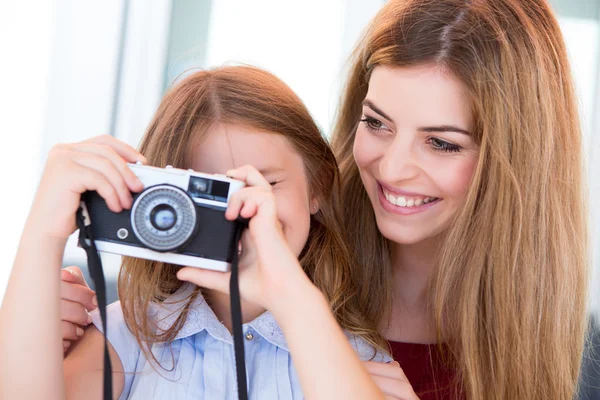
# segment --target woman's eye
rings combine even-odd
[[[459,152],[461,149],[461,147],[457,145],[453,144],[437,138],[430,138],[428,141],[429,143],[435,151],[450,152]]]
[[[269,184],[272,186],[274,186],[280,182],[278,181],[269,181]]]
[[[376,132],[381,130],[388,129],[386,125],[381,122],[381,121],[371,117],[365,116],[364,118],[359,121],[365,124],[366,128],[373,132]]]

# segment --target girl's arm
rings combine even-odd
[[[336,321],[324,296],[307,278],[305,282],[298,281],[286,290],[287,295],[282,293],[279,306],[270,308],[285,335],[306,399],[331,399],[335,398],[352,399],[383,399],[381,392],[359,359]]]
[[[60,289],[58,277],[66,241],[45,236],[33,223],[31,217],[25,226],[3,303],[0,313],[0,387],[0,398],[5,399],[20,398],[43,399],[65,399],[62,368],[62,341],[60,333],[60,320],[59,307]]]
[[[144,161],[143,157],[131,147],[107,135],[79,143],[55,146],[50,153],[30,214],[24,228],[0,314],[0,398],[23,398],[64,399],[66,391],[63,381],[62,338],[60,328],[60,270],[64,249],[68,236],[75,231],[75,215],[78,208],[81,194],[87,190],[96,190],[107,202],[108,207],[115,213],[131,206],[131,192],[141,190],[144,186],[127,166],[126,161]],[[90,346],[90,357],[81,359],[78,368],[73,368],[81,379],[102,366],[98,361],[92,348],[103,349],[103,343],[92,336],[79,345],[81,351]],[[117,356],[113,366],[117,370],[121,367]],[[74,365],[75,359],[66,361],[64,365]],[[76,379],[70,379],[68,385],[75,384]],[[88,392],[84,399],[96,394]],[[118,376],[115,381],[118,387]]]
[[[227,173],[231,177],[246,181],[247,187],[235,193],[229,201],[226,217],[231,220],[240,216],[250,219],[249,228],[242,236],[242,256],[239,275],[240,293],[247,300],[264,307],[273,313],[284,332],[306,399],[384,399],[382,394],[357,356],[336,321],[323,294],[312,284],[302,269],[296,257],[287,245],[276,212],[275,202],[270,184],[265,179],[254,167],[246,166]],[[178,278],[205,287],[229,293],[229,274],[187,267],[178,271]]]
[[[26,399],[101,399],[103,392],[104,337],[93,325],[87,328],[81,339],[77,342],[63,364],[62,340],[59,309],[60,285],[56,272],[60,269],[65,242],[44,237],[32,231],[29,222],[23,234],[0,315],[0,399],[21,398]],[[121,362],[116,352],[109,343],[109,351],[113,372],[113,398],[118,399],[124,387],[124,377]],[[35,268],[41,265],[45,268]]]

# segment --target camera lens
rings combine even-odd
[[[166,231],[172,228],[176,223],[177,219],[177,215],[175,210],[170,206],[165,204],[161,204],[152,210],[150,216],[150,220],[153,226],[157,229],[162,231]]]
[[[166,184],[159,184],[148,188],[138,195],[131,210],[131,225],[136,238],[144,245],[152,250],[164,252],[182,249],[192,237],[197,225],[197,217],[193,200],[187,193],[180,188]]]

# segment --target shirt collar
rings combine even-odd
[[[289,352],[288,346],[282,331],[271,312],[267,311],[243,326],[245,330],[247,325],[258,333],[265,339],[271,343]]]
[[[207,303],[201,293],[198,293],[191,305],[186,320],[174,339],[176,340],[191,336],[204,330],[217,339],[233,345],[233,340],[232,336],[225,326],[219,321],[213,311]],[[150,314],[159,330],[166,331],[175,323],[187,303],[187,298],[192,295],[197,286],[186,282],[182,287],[160,304],[153,304]],[[281,329],[270,312],[266,311],[253,320],[243,325],[244,334],[252,330],[271,343],[288,351],[288,347]]]
[[[233,345],[233,340],[232,336],[225,326],[219,321],[213,311],[207,303],[201,293],[198,293],[191,306],[186,320],[174,340],[182,339],[196,334],[204,330],[214,338]],[[154,304],[149,313],[160,330],[168,330],[174,323],[187,303],[187,298],[192,295],[197,286],[186,282],[183,286],[161,304]],[[289,348],[280,327],[271,312],[266,311],[255,319],[243,325],[244,334],[253,331],[272,344],[289,352]],[[380,362],[388,362],[393,361],[389,354],[377,351],[361,337],[345,332],[346,336],[357,353],[362,360],[370,360]]]

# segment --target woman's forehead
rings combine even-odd
[[[381,109],[395,122],[411,120],[418,124],[427,124],[442,125],[447,124],[460,125],[467,131],[472,124],[472,113],[469,100],[464,85],[444,68],[434,65],[420,65],[411,67],[393,67],[379,66],[374,69],[369,84],[369,89],[365,100],[374,104]]]

